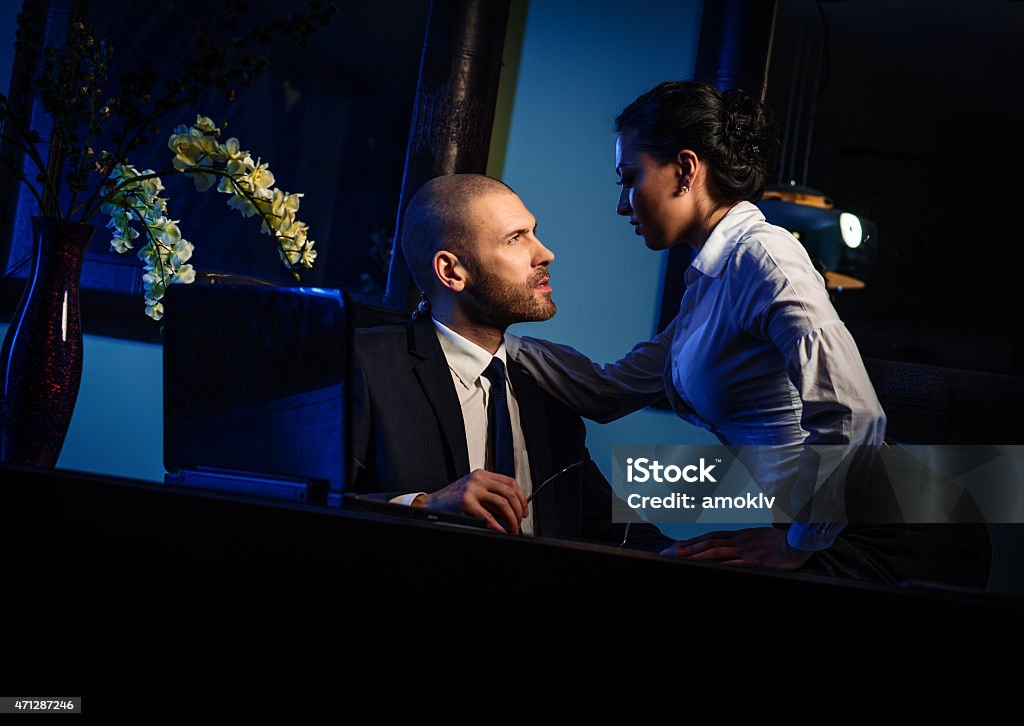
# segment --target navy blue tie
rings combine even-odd
[[[491,397],[489,429],[489,443],[493,458],[493,472],[515,478],[515,463],[511,421],[508,406],[504,364],[500,359],[495,357],[482,374],[491,382]]]

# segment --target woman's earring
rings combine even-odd
[[[690,186],[684,182],[683,182],[680,187],[680,192],[681,194],[685,194],[689,192],[690,190]]]
[[[429,299],[426,293],[421,292],[421,297],[417,308],[413,312],[412,317],[414,320],[428,315],[431,313],[431,307]]]

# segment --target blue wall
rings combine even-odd
[[[570,0],[530,0],[504,166],[491,171],[513,186],[538,220],[538,236],[557,256],[551,268],[557,315],[549,322],[516,326],[513,331],[570,344],[598,361],[614,360],[655,331],[665,255],[651,252],[614,211],[619,189],[615,184],[613,116],[644,90],[663,80],[691,77],[697,49],[702,3],[696,0],[638,0],[627,5]],[[716,441],[708,433],[678,420],[669,412],[643,411],[604,427],[588,422],[591,453],[610,479],[612,445],[635,443],[695,443]]]
[[[82,384],[69,431],[57,466],[62,468],[159,481],[163,479],[163,374],[161,346],[88,335],[84,339]],[[179,373],[175,378],[181,382],[181,395],[188,395],[187,375]],[[8,326],[0,322],[0,341]]]

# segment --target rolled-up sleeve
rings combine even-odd
[[[652,340],[639,343],[619,361],[603,365],[593,363],[589,358],[571,347],[528,337],[519,338],[508,333],[505,337],[506,349],[509,356],[524,367],[542,388],[580,415],[602,423],[614,420],[652,404],[665,396],[664,375],[675,327],[675,321]]]

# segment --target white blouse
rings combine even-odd
[[[614,420],[667,396],[674,411],[688,422],[708,429],[727,445],[837,444],[846,447],[881,444],[886,420],[853,339],[830,302],[825,284],[802,245],[784,229],[767,223],[759,208],[748,202],[739,202],[719,222],[685,273],[686,290],[675,321],[651,341],[640,343],[618,362],[599,366],[571,347],[505,334],[507,354],[522,365],[542,387],[582,415],[600,422]],[[788,536],[791,545],[807,551],[829,547],[842,525],[792,525]],[[771,486],[752,471],[761,486]]]

